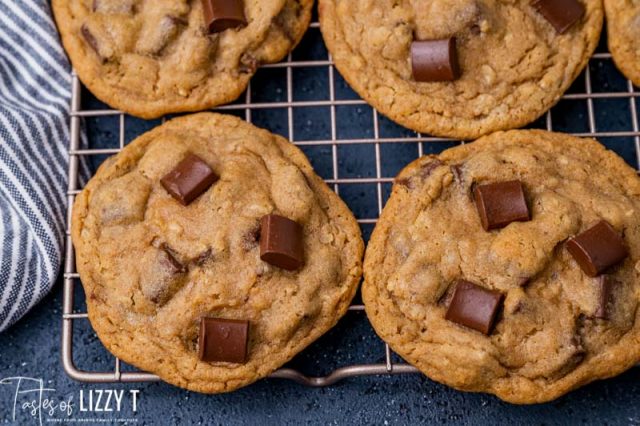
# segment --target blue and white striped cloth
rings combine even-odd
[[[48,292],[54,284],[60,268],[65,218],[69,131],[68,127],[71,84],[70,66],[60,43],[47,0],[0,0],[0,235],[1,239],[0,260],[0,332],[16,322]]]

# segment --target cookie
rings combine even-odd
[[[245,90],[250,79],[260,65],[279,61],[293,49],[307,30],[314,0],[53,0],[52,7],[64,46],[80,79],[95,96],[112,107],[143,118],[154,118],[170,113],[202,110],[233,101]],[[213,15],[209,12],[206,21],[203,6],[213,7]],[[233,10],[219,10],[225,7]]]
[[[360,280],[363,245],[358,224],[344,203],[318,177],[301,151],[288,141],[231,116],[205,113],[175,118],[139,137],[115,156],[108,159],[76,198],[72,218],[72,236],[75,248],[77,269],[86,293],[89,318],[100,340],[111,353],[128,363],[155,374],[171,384],[199,392],[214,393],[231,391],[268,375],[332,327],[346,311]]]
[[[604,0],[607,22],[608,45],[614,61],[620,71],[637,86],[640,86],[640,1],[634,0]]]
[[[363,298],[367,314],[378,335],[405,359],[429,377],[460,390],[491,393],[512,403],[536,403],[551,400],[583,384],[622,373],[640,360],[640,177],[620,158],[593,140],[536,130],[497,132],[472,143],[452,148],[436,156],[425,156],[408,165],[395,180],[391,196],[374,230],[365,255]]]
[[[561,2],[550,0],[465,0],[461,1],[443,0],[426,1],[412,0],[319,0],[320,23],[323,36],[339,71],[355,91],[379,111],[398,123],[416,131],[444,137],[471,139],[496,131],[523,126],[537,119],[558,101],[587,63],[598,42],[603,20],[603,8],[600,0],[565,0]]]

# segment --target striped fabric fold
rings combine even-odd
[[[2,0],[0,4],[0,235],[1,239],[0,258],[0,333],[18,320],[49,291],[55,282],[61,262],[65,219],[69,132],[68,128],[71,80],[70,67],[60,43],[47,0]]]

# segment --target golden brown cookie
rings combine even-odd
[[[614,62],[620,71],[637,86],[640,86],[640,1],[636,0],[605,0],[604,3],[607,20],[607,29],[609,49],[613,56]]]
[[[72,232],[78,269],[86,294],[90,322],[107,349],[126,362],[159,375],[164,381],[195,391],[213,393],[230,391],[267,376],[333,326],[346,311],[359,283],[363,245],[358,225],[343,201],[317,176],[300,150],[284,139],[231,116],[203,113],[174,119],[137,138],[120,153],[106,161],[76,199],[73,211]],[[287,238],[296,233],[297,242]]]
[[[53,0],[52,6],[64,46],[79,77],[94,95],[112,107],[143,118],[155,118],[168,113],[203,110],[235,100],[245,89],[250,79],[261,64],[277,62],[290,52],[300,40],[309,25],[313,0],[243,0],[246,26],[231,27],[223,31],[210,33],[205,24],[202,0]]]
[[[456,147],[435,156],[425,156],[408,165],[397,177],[390,198],[373,233],[365,255],[363,297],[367,314],[377,332],[397,353],[434,380],[464,391],[487,392],[513,403],[536,403],[550,400],[584,384],[619,374],[640,360],[640,177],[620,158],[595,141],[557,133],[524,131],[498,132],[468,144]],[[609,266],[594,277],[578,255],[581,248]],[[586,233],[596,225],[596,239]],[[481,212],[490,214],[488,222],[481,221]]]
[[[576,0],[578,21],[566,23],[547,18],[528,0],[433,0],[319,0],[320,23],[324,39],[341,74],[366,101],[393,120],[415,131],[453,138],[472,139],[494,131],[521,127],[537,119],[558,101],[587,63],[598,42],[603,20],[603,8],[600,0]],[[417,82],[412,71],[411,46],[414,41],[447,39],[455,36],[461,77],[454,81]],[[554,1],[542,0],[553,7]],[[444,73],[449,78],[456,75]]]

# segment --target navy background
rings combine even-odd
[[[616,378],[591,384],[551,403],[533,406],[516,406],[504,403],[493,396],[458,392],[418,375],[365,377],[349,379],[328,388],[312,389],[285,380],[267,379],[230,394],[211,396],[188,392],[163,383],[107,384],[83,384],[72,381],[63,373],[60,358],[61,308],[61,279],[52,294],[16,325],[0,336],[0,379],[12,376],[26,376],[44,379],[47,386],[55,388],[54,398],[61,399],[71,396],[77,401],[79,389],[140,389],[137,414],[126,406],[122,413],[73,414],[78,419],[85,417],[105,420],[132,417],[140,424],[409,424],[423,423],[468,424],[640,424],[640,368],[635,368]],[[293,360],[290,365],[310,375],[324,375],[338,367],[359,363],[384,363],[384,346],[374,333],[363,312],[349,312],[338,326]],[[76,320],[74,330],[75,361],[78,368],[93,371],[113,371],[113,358],[104,349],[86,320]],[[338,146],[338,177],[375,177],[375,153],[373,144]],[[328,107],[294,109],[294,140],[330,139],[330,111]],[[373,137],[372,109],[367,106],[342,106],[337,108],[338,139]],[[293,69],[294,100],[328,100],[328,75],[326,67]],[[594,100],[597,131],[631,131],[629,99]],[[282,69],[261,69],[252,82],[252,98],[254,102],[286,101],[286,71]],[[340,194],[359,218],[374,218],[378,215],[376,184],[340,184]],[[586,100],[563,100],[553,111],[554,131],[589,132]],[[381,145],[382,177],[392,177],[406,164],[418,156],[417,143],[390,143]],[[611,60],[592,60],[590,65],[594,92],[612,91],[627,92],[627,82],[614,67]],[[90,145],[95,148],[118,147],[118,116],[86,119]],[[287,108],[253,111],[253,123],[287,137]],[[311,29],[293,55],[301,60],[326,59],[327,53],[317,29]],[[331,146],[302,147],[323,178],[333,178]],[[605,145],[621,154],[630,165],[638,167],[633,137],[600,138]],[[11,409],[14,395],[12,386],[0,386],[0,422],[11,424]],[[126,142],[161,122],[126,117]],[[411,132],[380,116],[380,137],[414,136]],[[336,99],[358,99],[336,72]],[[452,142],[423,142],[424,153],[438,152],[456,144]],[[87,109],[107,108],[85,91],[83,105]],[[79,312],[84,312],[84,294],[76,284],[76,307]],[[575,83],[569,93],[585,93],[584,74]],[[16,424],[37,424],[20,412]],[[104,156],[90,156],[93,168],[104,160]],[[362,225],[366,240],[373,225]],[[543,118],[530,127],[545,128]],[[383,184],[385,201],[391,185]],[[244,110],[228,111],[244,118]],[[606,51],[604,38],[598,51]]]

